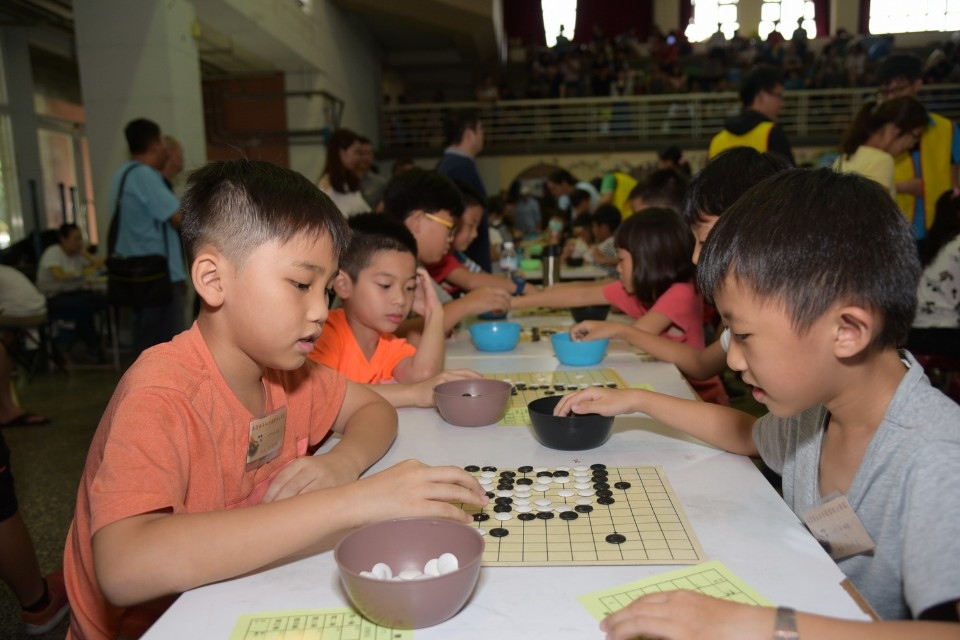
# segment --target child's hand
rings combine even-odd
[[[335,453],[329,453],[318,456],[308,456],[298,458],[288,463],[272,480],[261,502],[267,503],[325,488],[337,486],[357,479],[357,472],[340,463]]]
[[[606,338],[614,338],[618,337],[622,327],[617,323],[602,321],[587,320],[574,325],[570,330],[570,336],[573,341],[596,340]]]
[[[376,474],[359,480],[354,488],[363,492],[357,507],[364,511],[360,514],[363,524],[396,517],[428,517],[449,519],[469,524],[472,520],[471,516],[453,504],[462,503],[485,507],[488,500],[480,484],[472,475],[455,466],[431,467],[415,460],[407,460]]]
[[[510,301],[511,297],[510,293],[504,289],[485,286],[476,289],[468,293],[464,298],[470,301],[470,308],[472,313],[477,314],[492,312],[500,313],[510,309],[511,305]]]
[[[446,370],[435,376],[416,384],[417,389],[416,396],[416,406],[421,407],[431,407],[435,406],[434,390],[437,385],[450,381],[472,378],[481,378],[482,375],[470,369],[456,369],[454,370]]]
[[[554,415],[563,416],[573,413],[580,414],[596,413],[607,416],[613,416],[634,412],[629,395],[624,393],[620,390],[598,387],[589,387],[562,397],[555,408]]]
[[[719,640],[736,640],[752,638],[770,638],[774,624],[775,610],[771,608],[744,605],[707,596],[693,591],[677,590],[642,596],[626,607],[612,614],[602,621],[600,627],[606,634],[607,640],[628,640],[639,636],[660,638],[666,640],[683,640],[709,637]]]
[[[416,289],[415,287],[412,309],[414,313],[423,317],[442,309],[442,305],[440,301],[433,283],[432,279],[424,268],[418,267],[416,273]]]

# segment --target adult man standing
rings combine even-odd
[[[586,191],[590,196],[590,212],[594,211],[600,204],[600,194],[590,182],[578,180],[572,173],[563,169],[559,169],[547,175],[546,188],[556,200],[558,209],[567,211],[570,207],[569,195],[576,189]]]
[[[172,192],[176,193],[174,186],[174,181],[184,168],[184,154],[182,145],[177,139],[168,135],[164,135],[164,142],[167,149],[167,156],[163,166],[160,170],[165,184]]]
[[[438,172],[456,182],[463,182],[477,193],[484,203],[487,198],[486,191],[476,166],[475,158],[483,149],[484,138],[482,123],[476,110],[464,110],[451,113],[445,122],[446,149],[437,167]],[[478,234],[465,253],[486,271],[491,272],[491,258],[489,236],[489,211],[485,208],[478,229]]]
[[[135,309],[133,315],[133,334],[134,348],[137,353],[149,347],[169,340],[184,329],[185,317],[184,308],[186,271],[183,254],[177,231],[181,222],[178,199],[166,185],[161,171],[166,163],[168,153],[159,126],[150,120],[136,119],[127,124],[124,131],[131,159],[120,167],[113,177],[110,190],[110,207],[115,217],[111,226],[119,225],[113,252],[124,257],[155,255],[166,255],[170,277],[173,287],[173,297],[169,303],[143,309]]]
[[[894,178],[896,183],[898,204],[911,223],[918,245],[922,245],[934,218],[936,201],[945,191],[958,186],[957,170],[960,163],[960,129],[950,120],[928,110],[929,122],[916,146],[911,152],[902,154],[896,160]],[[899,97],[917,97],[922,83],[923,61],[914,54],[892,54],[883,61],[878,69],[879,99],[883,101]]]
[[[784,130],[776,121],[783,104],[783,86],[780,72],[774,68],[761,66],[750,71],[743,79],[740,90],[740,95],[743,111],[725,122],[724,129],[712,138],[708,152],[708,160],[727,149],[737,147],[750,147],[762,152],[769,152],[779,155],[795,166],[795,161],[790,144]]]

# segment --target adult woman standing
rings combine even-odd
[[[916,145],[928,123],[928,116],[922,104],[912,97],[903,97],[881,102],[865,103],[846,132],[840,149],[841,153],[833,166],[838,172],[857,173],[876,181],[888,189],[892,197],[896,198],[896,184],[894,178],[894,157],[908,151]]]
[[[326,166],[318,182],[320,189],[329,196],[341,212],[346,217],[369,211],[370,207],[363,198],[360,188],[360,180],[357,170],[362,161],[360,135],[348,129],[337,129],[331,135],[327,144]]]

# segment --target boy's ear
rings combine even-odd
[[[845,306],[836,311],[836,331],[834,351],[837,358],[848,358],[856,356],[866,350],[878,329],[878,319],[866,309],[856,306]]]
[[[334,290],[339,298],[345,300],[349,298],[352,292],[353,286],[353,282],[350,276],[345,271],[341,269],[336,277],[334,278],[333,285]]]
[[[221,306],[224,300],[225,271],[229,266],[225,257],[219,252],[215,250],[205,250],[196,257],[191,267],[191,277],[198,295],[203,299],[205,303],[215,308]]]

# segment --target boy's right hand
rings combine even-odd
[[[470,307],[472,312],[476,314],[491,312],[504,312],[511,308],[511,296],[509,292],[503,289],[485,286],[469,292],[465,297],[471,303]]]
[[[450,381],[472,378],[481,378],[482,375],[470,369],[456,369],[443,371],[437,375],[416,384],[417,389],[416,396],[416,406],[421,407],[431,407],[435,406],[434,390],[437,385]]]
[[[614,416],[627,413],[632,413],[636,411],[632,403],[631,395],[620,390],[598,387],[588,387],[563,397],[555,407],[554,415],[565,416],[572,413],[581,414],[597,413],[606,416]]]
[[[415,460],[406,460],[385,470],[357,481],[357,489],[363,488],[362,502],[357,506],[363,510],[360,516],[362,525],[391,518],[410,517],[444,518],[470,524],[472,517],[455,505],[461,503],[484,507],[489,500],[479,482],[469,473],[460,468],[451,466],[432,467]]]

